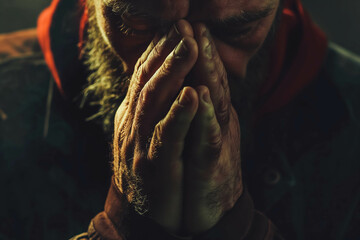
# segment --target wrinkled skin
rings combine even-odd
[[[147,215],[172,233],[184,235],[193,235],[207,230],[214,226],[226,212],[232,208],[243,191],[240,162],[240,128],[237,115],[232,105],[228,80],[228,73],[241,77],[245,77],[247,64],[265,39],[275,15],[276,9],[264,19],[262,25],[256,31],[257,36],[252,38],[252,42],[248,39],[244,40],[244,47],[232,47],[212,36],[206,26],[199,21],[194,23],[186,20],[177,20],[185,17],[188,10],[181,11],[181,7],[173,15],[169,12],[162,17],[175,19],[175,24],[166,35],[160,39],[156,36],[144,51],[142,43],[122,51],[120,47],[128,44],[125,37],[112,30],[110,19],[101,15],[105,11],[98,11],[99,25],[107,42],[113,46],[123,60],[127,70],[133,74],[126,97],[117,111],[115,119],[114,142],[114,174],[120,190],[126,194],[129,201],[134,202],[136,197],[129,188],[123,169],[128,168],[131,174],[139,176],[142,182],[143,194],[147,195],[148,209]],[[268,1],[238,1],[242,3],[236,9],[240,11],[242,7],[253,8]],[[228,15],[234,4],[225,4],[220,8],[213,7],[212,11],[219,9],[218,17]],[[104,9],[98,1],[98,9]],[[213,1],[222,3],[235,1]],[[127,57],[130,51],[132,57]],[[142,52],[141,57],[135,57]],[[181,6],[188,9],[186,4]]]

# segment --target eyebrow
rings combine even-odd
[[[207,25],[217,29],[226,28],[231,28],[247,24],[253,22],[255,22],[268,16],[275,10],[275,7],[273,3],[269,4],[269,5],[262,9],[253,11],[247,11],[243,10],[241,13],[227,18],[221,19],[214,19],[206,21]]]
[[[212,19],[205,21],[206,25],[211,26],[211,28],[219,29],[224,28],[232,28],[247,24],[253,22],[257,21],[266,17],[270,15],[275,8],[275,1],[271,1],[267,6],[259,10],[255,10],[251,11],[242,10],[240,14],[239,14],[222,19]],[[170,21],[165,21],[158,18],[149,14],[145,11],[143,11],[135,5],[129,0],[103,0],[107,6],[112,8],[112,11],[116,14],[121,15],[125,13],[132,15],[144,17],[151,19],[157,22],[163,26],[169,26],[173,23]]]
[[[129,1],[125,0],[103,0],[103,1],[105,5],[106,6],[111,8],[113,13],[119,15],[121,15],[125,13],[132,15],[147,17],[153,17],[144,11],[141,11],[136,5]]]

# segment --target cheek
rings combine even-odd
[[[112,48],[121,59],[124,65],[124,71],[127,73],[131,74],[137,61],[141,56],[142,54],[146,49],[150,41],[145,43],[143,42],[132,41],[128,39],[120,34],[116,32],[110,32],[109,37],[110,44]]]
[[[126,73],[132,73],[135,65],[138,59],[146,49],[152,38],[136,38],[128,36],[123,35],[118,29],[117,21],[119,17],[112,14],[111,9],[99,3],[101,1],[97,1],[96,12],[97,22],[102,35],[105,41],[109,46],[118,56],[122,61],[124,65],[124,69]]]
[[[248,63],[252,56],[255,54],[256,50],[250,51],[252,52],[242,50],[242,49],[235,48],[219,40],[215,39],[214,40],[214,41],[220,57],[227,71],[232,75],[236,77],[243,78],[245,78],[246,75],[246,71]]]
[[[226,43],[214,37],[214,41],[220,56],[222,60],[227,71],[234,76],[241,78],[245,78],[248,64],[251,59],[259,50],[263,44],[269,32],[275,17],[275,13],[267,18],[260,22],[258,27],[251,37],[245,38],[239,41],[236,47]]]

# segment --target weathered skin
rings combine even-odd
[[[190,235],[204,231],[215,225],[227,210],[231,209],[243,191],[240,162],[240,128],[237,115],[231,103],[230,91],[227,77],[229,73],[240,78],[245,76],[248,62],[264,42],[275,17],[278,1],[266,0],[242,0],[215,1],[195,4],[186,0],[168,1],[161,0],[155,1],[136,0],[151,15],[176,22],[167,35],[160,39],[150,34],[146,36],[127,36],[116,30],[111,13],[101,0],[96,0],[96,9],[98,24],[107,43],[111,45],[123,61],[127,71],[132,74],[128,92],[115,117],[114,148],[114,169],[121,191],[128,194],[128,201],[135,201],[134,196],[124,189],[123,169],[129,159],[133,160],[129,170],[139,175],[144,183],[144,192],[148,195],[149,205],[148,216],[173,233]],[[270,4],[274,7],[270,14],[254,23],[250,23],[252,31],[245,37],[239,38],[235,47],[211,35],[205,24],[210,17],[223,19],[245,11],[254,11]],[[185,79],[190,75],[190,86],[183,87]],[[150,7],[157,6],[156,10]]]

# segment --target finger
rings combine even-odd
[[[162,64],[166,58],[174,48],[179,43],[182,38],[187,37],[195,37],[191,26],[188,21],[182,19],[178,21],[173,25],[168,34],[161,39],[157,45],[153,48],[148,57],[146,63],[142,65],[142,69],[143,73],[141,74],[147,74],[151,77]]]
[[[176,190],[176,185],[180,188],[183,170],[180,168],[183,164],[181,160],[185,139],[192,121],[196,113],[198,104],[198,99],[196,91],[190,87],[185,87],[180,93],[177,98],[173,103],[168,113],[156,126],[151,139],[147,154],[147,158],[149,161],[147,165],[155,166],[157,177],[165,178],[167,183],[171,182],[170,187]],[[134,168],[136,172],[145,172],[143,169],[144,163],[139,161],[134,163]],[[161,183],[165,186],[167,184]]]
[[[208,87],[210,91],[210,95],[215,109],[216,116],[223,129],[228,125],[230,112],[231,100],[226,71],[214,44],[212,40],[209,32],[204,24],[196,24],[194,27],[196,40],[199,46],[199,56],[194,70],[195,78],[198,82],[199,85],[204,85]]]
[[[149,159],[155,159],[155,157],[159,155],[166,156],[166,158],[158,158],[163,159],[167,162],[171,161],[175,159],[180,159],[182,154],[185,139],[192,121],[196,113],[198,106],[198,98],[195,89],[189,87],[185,87],[180,93],[177,98],[173,103],[168,113],[156,126],[152,137],[151,142],[149,149]]]
[[[134,94],[135,94],[141,90],[140,86],[136,80],[135,78],[132,78],[129,84],[128,90],[126,94],[125,98],[121,104],[115,116],[115,122],[119,124],[114,126],[118,126],[120,128],[124,127],[123,126],[123,123],[128,122],[128,121],[130,117],[132,121],[133,116],[133,112],[134,106],[136,102],[136,99],[134,99]],[[161,36],[158,34],[156,34],[151,42],[145,51],[142,55],[138,60],[134,68],[134,73],[136,73],[141,65],[146,61],[149,55],[154,48],[160,40]],[[118,123],[121,123],[116,119],[120,119],[122,120],[121,124]]]
[[[132,95],[131,99],[135,98],[139,93],[143,87],[146,83],[160,67],[166,58],[176,46],[182,38],[188,36],[193,37],[193,33],[191,25],[186,21],[184,20],[180,20],[172,26],[168,34],[164,36],[157,42],[155,46],[151,48],[140,58],[133,76],[134,79],[132,89],[131,91]]]
[[[159,34],[156,34],[145,51],[143,53],[136,63],[134,67],[134,73],[138,71],[139,67],[145,62],[153,48],[156,46],[159,41],[160,41],[161,37]],[[132,89],[132,87],[135,81],[130,81],[129,88],[127,89]],[[132,92],[130,91],[126,92],[129,94]]]
[[[205,169],[212,165],[219,157],[221,151],[222,145],[222,138],[221,129],[219,124],[216,118],[214,107],[211,100],[209,90],[206,86],[200,86],[196,88],[199,98],[198,110],[191,127],[191,138],[190,151],[192,156],[190,161],[196,166],[201,169]]]
[[[193,38],[185,37],[168,56],[165,60],[162,65],[153,76],[146,84],[140,93],[139,99],[136,106],[134,126],[137,128],[138,132],[144,135],[152,133],[155,124],[163,118],[168,111],[174,98],[179,91],[187,75],[193,67],[196,61],[198,52],[196,41]]]
[[[151,205],[151,211],[149,213],[149,217],[154,219],[168,229],[172,229],[172,226],[179,226],[182,214],[183,184],[183,162],[181,158],[185,139],[192,120],[196,113],[198,101],[196,91],[189,87],[185,87],[173,103],[168,113],[156,126],[151,141],[148,153],[149,165],[153,166],[154,169],[148,177],[155,182],[149,194]],[[134,169],[137,171],[145,171],[141,169],[144,164],[138,164],[140,169]],[[162,214],[166,211],[166,215]]]

